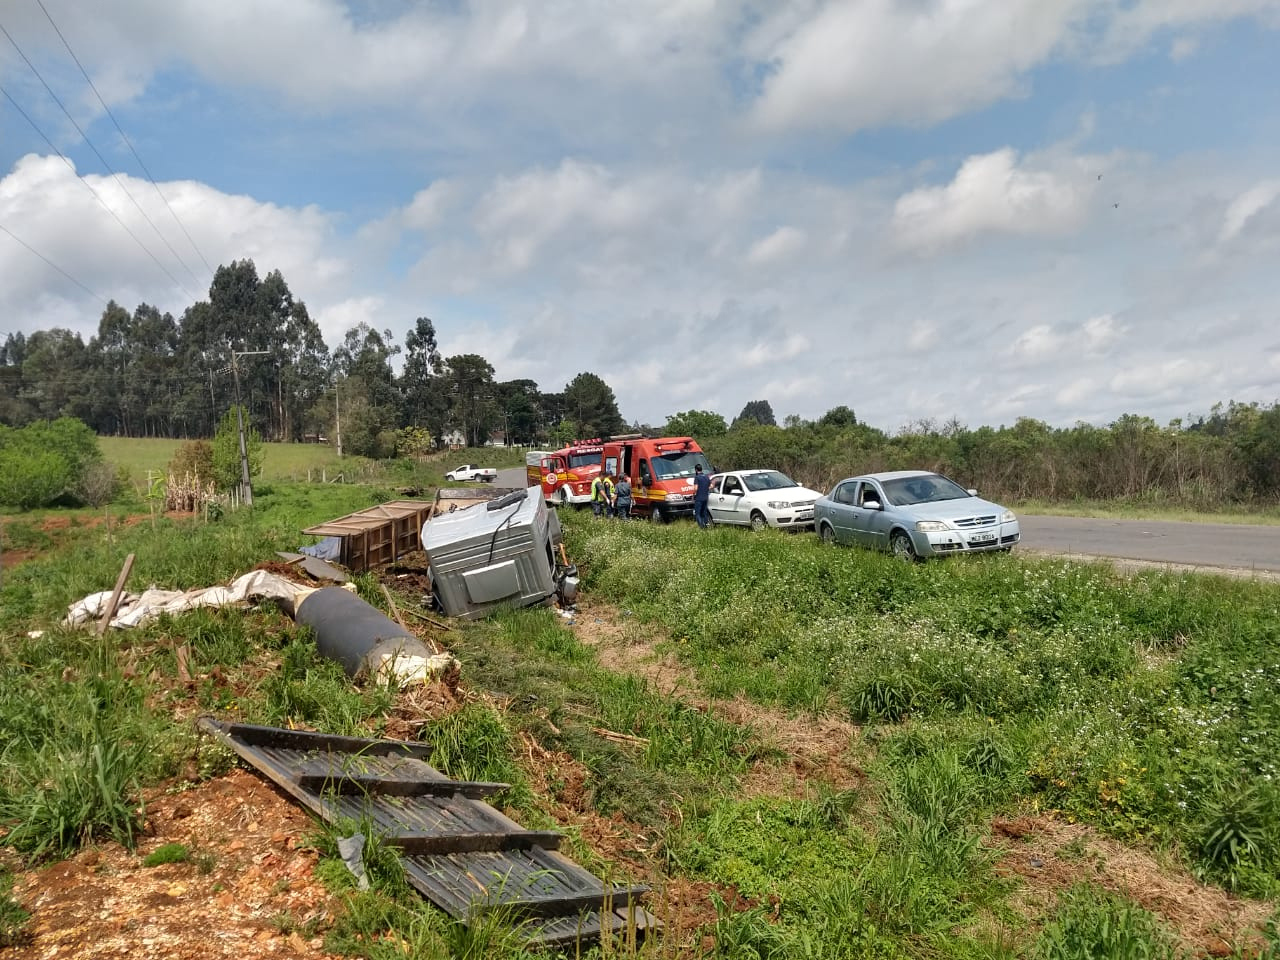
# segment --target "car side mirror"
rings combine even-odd
[[[970,496],[977,496],[978,490],[973,488],[971,488],[966,491]]]
[[[874,510],[878,511],[883,509],[882,504],[876,500],[869,500],[863,502],[863,507],[870,510]]]

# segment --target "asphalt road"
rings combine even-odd
[[[1019,514],[1022,539],[1019,549],[1057,555],[1080,555],[1128,559],[1156,563],[1271,571],[1280,571],[1280,526],[1271,526],[1143,520],[1120,520]],[[499,470],[497,486],[518,487],[525,485],[525,472],[522,467]]]
[[[1280,571],[1280,526],[1139,520],[1119,520],[1018,514],[1022,536],[1020,549],[1055,554],[1077,554],[1131,559],[1151,562],[1257,570]]]
[[[499,487],[510,488],[527,487],[527,476],[525,467],[519,467],[517,468],[504,468],[499,470],[495,485]]]

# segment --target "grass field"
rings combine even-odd
[[[446,774],[512,785],[497,801],[528,828],[565,830],[565,852],[601,875],[647,878],[670,933],[638,949],[610,943],[593,956],[772,958],[1071,958],[1277,957],[1277,937],[1263,928],[1280,888],[1280,587],[1188,575],[1119,576],[1106,566],[1013,556],[976,556],[918,565],[783,534],[603,521],[575,512],[564,515],[568,551],[582,571],[585,606],[572,626],[547,608],[509,612],[443,635],[463,665],[464,692],[450,712],[417,714],[414,729]],[[27,534],[44,538],[39,555],[8,571],[0,588],[0,828],[25,860],[68,857],[86,843],[137,843],[141,791],[164,784],[198,802],[201,782],[226,770],[226,758],[190,769],[199,750],[188,718],[197,713],[339,733],[380,735],[405,706],[394,690],[351,682],[278,610],[195,612],[103,639],[55,626],[70,600],[110,586],[125,552],[137,555],[130,586],[196,587],[224,580],[297,543],[300,527],[378,501],[378,487],[273,482],[254,508],[208,524],[163,519],[116,527],[38,523]],[[520,957],[518,946],[485,945],[419,901],[381,860],[370,893],[354,891],[329,838],[317,872],[346,905],[318,931],[328,950],[361,957]],[[1223,904],[1221,926],[1196,928],[1176,884]],[[1016,839],[1026,824],[1081,831],[1046,855]],[[0,886],[0,936],[25,924],[23,909]],[[376,579],[360,577],[362,596],[382,603]],[[1152,866],[1149,886],[1132,877],[1135,857]],[[1105,848],[1131,866],[1112,872],[1098,852]],[[208,885],[191,866],[189,897]]]
[[[261,482],[331,482],[340,477],[347,483],[400,484],[416,483],[434,485],[441,482],[445,472],[462,463],[475,463],[486,466],[509,467],[523,464],[523,455],[519,449],[497,448],[475,448],[434,454],[420,461],[375,461],[360,457],[338,457],[335,448],[327,444],[265,443]],[[125,469],[136,491],[145,491],[149,471],[163,472],[183,441],[166,439],[99,437],[99,445],[105,459]]]

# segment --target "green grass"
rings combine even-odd
[[[594,651],[551,609],[512,610],[448,633],[469,695],[462,709],[418,727],[435,765],[452,776],[511,784],[496,801],[528,828],[564,831],[564,852],[598,874],[631,883],[638,874],[699,884],[720,898],[715,918],[704,930],[719,957],[952,958],[1174,956],[1163,921],[1118,898],[1068,890],[1040,916],[1027,916],[985,844],[990,817],[1036,808],[1088,823],[1128,843],[1156,846],[1207,880],[1243,895],[1275,897],[1280,890],[1280,587],[1164,573],[1119,577],[1109,567],[1010,555],[911,565],[856,550],[824,548],[813,538],[672,526],[602,524],[566,514],[568,549],[584,576],[584,591],[628,609],[627,627],[681,661],[699,686],[699,702],[599,663]],[[372,737],[383,732],[391,691],[354,682],[317,653],[311,635],[273,609],[197,611],[103,638],[54,626],[70,600],[110,586],[125,552],[136,556],[131,588],[208,586],[300,542],[300,528],[386,498],[385,487],[265,483],[256,507],[207,524],[164,520],[102,530],[80,523],[50,534],[41,556],[7,573],[0,587],[0,819],[7,843],[32,860],[66,855],[88,841],[134,842],[143,821],[142,789],[171,779],[217,775],[231,760],[191,731],[191,712]],[[344,904],[325,934],[327,950],[368,957],[523,956],[504,922],[459,926],[408,890],[381,840],[370,834],[371,891],[358,891],[336,855],[336,837],[363,825],[343,824],[319,837],[320,875]],[[781,795],[752,795],[752,776],[788,769],[790,758],[767,746],[769,730],[731,723],[706,698],[744,697],[782,713],[837,712],[861,725],[841,749],[867,778],[855,792],[814,783]],[[633,839],[636,864],[604,854],[590,839],[599,825]],[[0,937],[26,923],[18,906],[0,895]],[[176,647],[186,645],[195,690],[178,681]],[[658,940],[640,956],[691,956]],[[363,594],[381,604],[371,578],[360,580]],[[591,955],[631,955],[613,943]],[[282,914],[279,930],[304,922]]]
[[[463,463],[500,467],[522,466],[524,462],[521,449],[496,447],[471,448],[434,454],[421,461],[374,461],[364,457],[338,456],[336,448],[329,444],[268,443],[263,444],[264,452],[262,474],[255,481],[255,490],[259,484],[334,482],[340,475],[345,483],[440,485],[446,472]],[[99,437],[99,446],[104,458],[124,470],[136,491],[145,492],[147,472],[164,472],[183,441],[155,438]]]
[[[143,866],[150,868],[168,864],[189,862],[192,858],[191,852],[183,843],[165,843],[143,859]]]
[[[1179,505],[1147,500],[1125,501],[1121,500],[1052,502],[1032,499],[1011,504],[1019,514],[1087,517],[1109,519],[1140,519],[1183,522],[1280,525],[1280,505],[1247,505],[1224,504],[1218,509],[1191,509]]]
[[[1162,574],[1121,577],[1107,566],[998,556],[908,566],[876,553],[823,547],[813,539],[652,525],[606,526],[569,519],[569,540],[589,589],[616,601],[676,639],[671,649],[694,669],[706,690],[721,696],[739,695],[791,709],[836,709],[892,739],[895,730],[908,730],[926,752],[965,746],[975,766],[997,770],[999,782],[970,793],[969,817],[978,817],[991,802],[1028,802],[1091,822],[1121,838],[1173,845],[1199,872],[1254,894],[1272,895],[1280,882],[1280,848],[1275,830],[1280,727],[1280,587]],[[915,760],[910,751],[900,751],[881,768],[885,779],[899,778]]]

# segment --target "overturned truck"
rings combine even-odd
[[[432,517],[422,526],[421,541],[428,558],[434,600],[447,615],[468,619],[483,617],[501,606],[526,606],[545,602],[558,595],[563,603],[572,603],[577,589],[577,570],[566,561],[560,544],[561,532],[558,517],[546,507],[539,487],[506,491],[493,499],[478,499],[474,491],[440,491]]]

